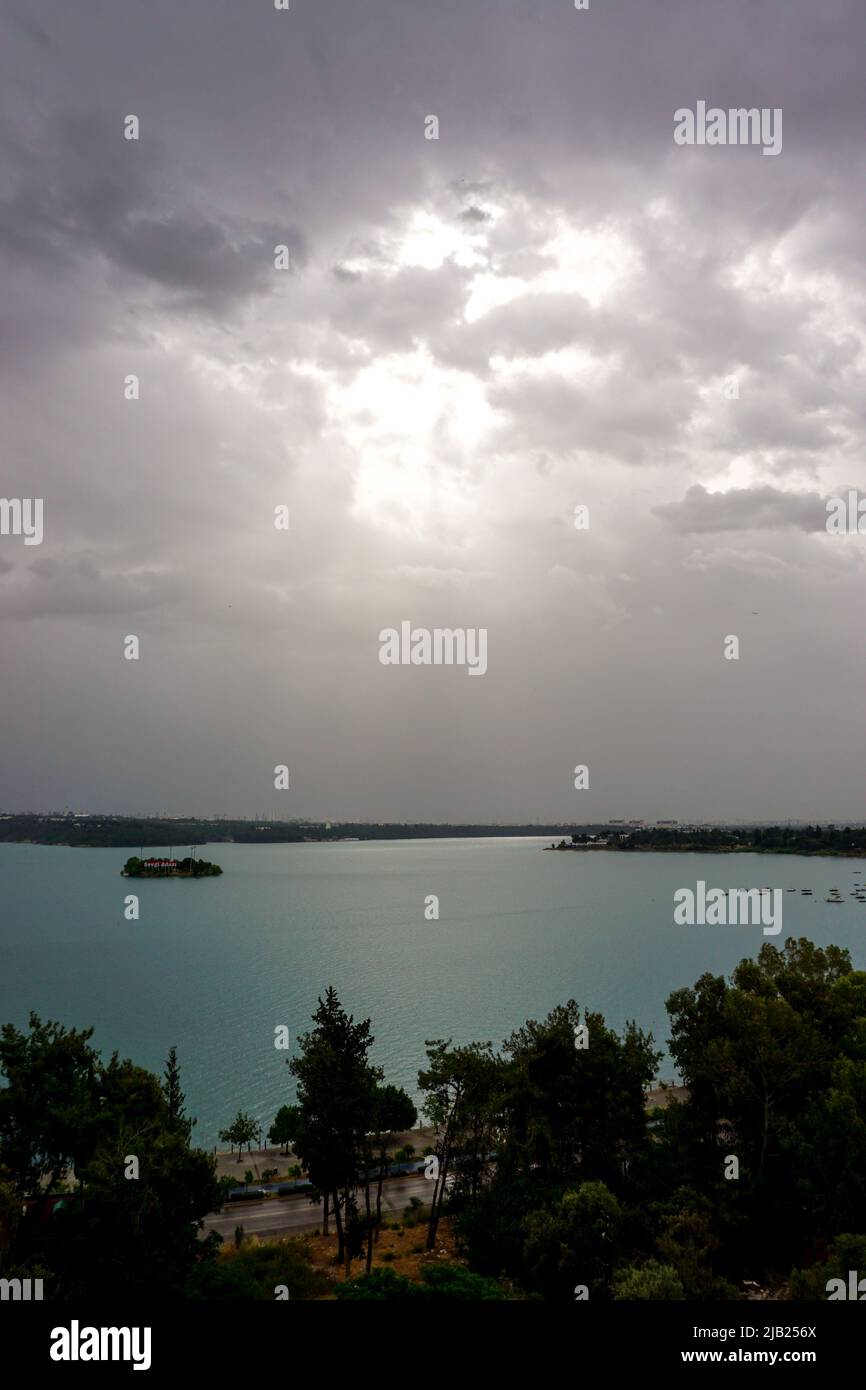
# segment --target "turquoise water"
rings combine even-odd
[[[759,855],[544,853],[535,839],[463,839],[270,846],[218,845],[201,852],[224,866],[223,877],[196,881],[129,882],[118,875],[129,851],[0,844],[0,1021],[24,1025],[30,1010],[72,1026],[95,1025],[94,1045],[159,1071],[171,1044],[178,1046],[189,1111],[198,1117],[195,1139],[208,1146],[241,1106],[267,1124],[292,1090],[284,1053],[274,1049],[274,1028],[285,1023],[293,1039],[307,1027],[318,994],[333,982],[350,1012],[373,1019],[374,1055],[389,1080],[414,1092],[426,1037],[500,1041],[514,1028],[571,997],[603,1014],[613,1027],[633,1018],[664,1046],[668,1035],[665,998],[706,971],[728,973],[739,959],[791,934],[850,947],[855,965],[866,969],[866,909],[849,892],[866,874],[866,861]],[[758,927],[682,927],[673,924],[673,893],[703,878],[709,887],[813,887],[814,898],[785,892],[783,933],[766,939]],[[124,920],[123,899],[131,891],[140,897],[141,920]],[[440,896],[440,920],[425,921],[423,902],[430,893]],[[845,896],[841,907],[824,903],[831,885]]]

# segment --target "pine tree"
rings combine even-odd
[[[354,1192],[363,1186],[365,1201],[364,1229],[372,1240],[368,1215],[370,1211],[367,1137],[374,1127],[375,1093],[384,1073],[369,1063],[367,1055],[374,1042],[369,1019],[356,1024],[343,1008],[334,987],[329,987],[313,1015],[314,1029],[300,1038],[300,1055],[288,1062],[296,1081],[300,1123],[294,1146],[316,1190],[327,1200],[330,1196],[338,1237],[338,1260],[351,1261],[359,1222]]]
[[[181,1134],[188,1140],[195,1120],[187,1118],[184,1111],[185,1096],[180,1087],[180,1073],[176,1047],[172,1046],[168,1055],[164,1073],[163,1092],[168,1107],[169,1123],[168,1127],[174,1132]]]

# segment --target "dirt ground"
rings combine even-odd
[[[378,1244],[374,1245],[373,1269],[389,1267],[399,1274],[415,1282],[420,1281],[420,1270],[424,1264],[441,1262],[465,1264],[455,1249],[450,1219],[444,1216],[440,1222],[436,1246],[433,1251],[427,1252],[425,1246],[427,1228],[424,1222],[415,1226],[381,1230]],[[344,1269],[333,1264],[337,1247],[336,1238],[333,1234],[326,1239],[316,1235],[307,1235],[298,1238],[310,1255],[314,1266],[321,1271],[336,1285],[345,1279]],[[360,1258],[352,1263],[350,1277],[355,1278],[365,1272],[365,1258]],[[326,1293],[325,1298],[335,1297]]]

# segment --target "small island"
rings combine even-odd
[[[122,872],[122,876],[140,878],[193,878],[222,875],[222,868],[217,864],[191,857],[181,859],[152,857],[146,860],[133,855],[127,860]]]

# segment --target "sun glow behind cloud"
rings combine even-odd
[[[440,521],[456,521],[474,508],[473,454],[496,423],[496,415],[487,402],[482,382],[470,374],[439,366],[425,349],[380,358],[357,373],[348,386],[331,386],[327,397],[331,422],[356,459],[354,514],[397,533],[422,533]]]
[[[476,454],[499,421],[486,396],[488,382],[472,373],[441,366],[422,342],[415,352],[381,356],[363,366],[346,385],[330,381],[327,390],[330,426],[356,459],[354,513],[398,534],[422,534],[434,520],[464,517],[475,505]],[[522,228],[530,212],[523,200],[477,205],[486,219],[466,223],[421,206],[406,209],[399,230],[379,233],[373,241],[378,254],[362,261],[344,260],[344,268],[387,282],[407,266],[435,272],[449,262],[469,272],[461,321],[470,326],[494,308],[525,295],[579,293],[595,308],[622,287],[641,265],[638,250],[615,225],[574,226],[560,214],[530,216],[529,234],[532,271],[515,275],[507,248],[511,215]],[[604,379],[617,364],[601,360],[576,346],[534,358],[492,357],[489,364],[493,380],[522,377],[575,377],[590,381]]]
[[[449,257],[459,266],[469,268],[487,264],[487,239],[484,231],[471,230],[463,225],[458,226],[425,210],[416,209],[396,248],[396,262],[398,266],[417,267],[432,270],[440,268]]]
[[[576,227],[561,217],[556,217],[548,234],[541,238],[536,253],[545,266],[536,274],[528,277],[498,274],[494,269],[481,270],[473,279],[464,312],[466,322],[474,323],[492,309],[526,294],[558,294],[579,293],[593,307],[598,307],[633,275],[640,265],[640,257],[635,247],[613,226],[599,226],[594,228]]]

